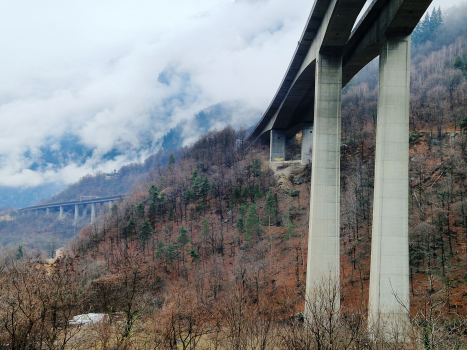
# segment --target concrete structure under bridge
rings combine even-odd
[[[341,96],[342,88],[367,64],[379,55],[380,63],[376,150],[376,160],[369,302],[369,323],[382,319],[387,322],[409,322],[405,307],[409,307],[408,214],[408,172],[410,49],[410,35],[430,4],[432,0],[373,0],[357,24],[356,22],[366,0],[316,0],[294,55],[277,93],[258,124],[246,140],[253,142],[257,140],[269,141],[271,148],[271,162],[285,160],[285,142],[299,131],[303,130],[302,145],[302,164],[312,163],[312,168],[306,297],[311,297],[325,274],[338,281],[340,275],[340,172]]]
[[[90,219],[91,223],[95,222],[98,212],[95,204],[100,205],[100,206],[107,202],[110,209],[114,201],[119,201],[124,197],[121,195],[114,195],[116,196],[96,197],[89,196],[83,197],[78,201],[61,202],[51,203],[23,208],[17,211],[21,214],[32,214],[37,215],[42,211],[47,216],[51,215],[54,212],[59,212],[58,219],[63,219],[67,212],[74,214],[74,223],[76,224],[80,218],[80,209],[81,207],[82,217],[86,217],[88,214],[88,207],[90,207]]]

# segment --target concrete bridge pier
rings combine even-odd
[[[338,282],[340,277],[340,239],[339,235],[340,229],[340,149],[341,115],[342,67],[342,56],[338,54],[319,53],[316,64],[313,147],[312,160],[313,165],[311,183],[310,211],[306,292],[306,298],[311,298],[317,287],[321,285],[324,278]]]
[[[284,131],[278,130],[271,130],[270,135],[270,161],[273,162],[277,159],[285,160],[286,146],[286,136]]]
[[[93,202],[91,205],[91,223],[94,223],[96,218],[96,204]]]
[[[79,205],[75,204],[75,208],[74,223],[76,224],[78,222],[79,216]]]
[[[410,36],[390,38],[382,45],[380,55],[379,90],[377,113],[377,125],[373,219],[369,298],[369,319],[370,325],[380,321],[401,327],[407,326],[409,321],[407,311],[401,304],[409,307],[408,199],[409,118],[410,82]]]
[[[63,218],[64,214],[64,210],[63,206],[60,206],[59,208],[60,212],[59,215],[59,219]]]
[[[46,208],[46,216],[49,216],[50,212],[50,208]]]
[[[304,124],[302,131],[301,152],[301,164],[304,165],[311,163],[312,159],[313,134],[313,124]]]

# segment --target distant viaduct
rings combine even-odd
[[[86,217],[88,212],[88,206],[91,205],[90,217],[91,215],[91,223],[94,223],[96,219],[96,204],[103,205],[101,204],[108,203],[110,209],[114,201],[119,201],[124,197],[121,195],[117,195],[113,196],[88,198],[92,196],[81,197],[83,198],[78,201],[61,202],[51,203],[23,208],[17,211],[21,214],[33,214],[38,215],[40,211],[44,211],[46,216],[50,215],[53,212],[59,212],[58,220],[64,217],[66,212],[74,212],[74,223],[77,223],[80,217],[80,209],[81,207],[82,217]]]

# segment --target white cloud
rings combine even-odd
[[[0,186],[35,186],[43,183],[61,181],[69,183],[90,172],[115,169],[130,161],[140,160],[141,134],[149,135],[156,140],[181,121],[188,121],[200,110],[222,101],[243,100],[246,108],[264,109],[272,98],[291,57],[309,11],[310,3],[303,0],[236,1],[207,0],[147,1],[101,0],[97,1],[20,0],[2,5],[0,15],[0,43],[3,54],[0,58],[0,115],[2,126],[0,130]],[[93,149],[93,156],[78,165],[65,159],[59,168],[53,165],[31,168],[48,150],[69,153],[61,140],[74,134],[81,146]],[[101,159],[103,155],[116,148],[126,152],[110,161]],[[171,71],[170,80],[164,83],[158,81],[159,73]],[[241,125],[248,122],[240,113],[231,123]],[[190,141],[199,136],[192,134]]]
[[[29,186],[58,181],[70,183],[95,170],[109,171],[131,161],[141,160],[141,134],[156,140],[181,121],[188,125],[193,116],[204,108],[223,101],[242,100],[245,110],[257,109],[264,110],[274,95],[289,63],[313,3],[303,0],[228,1],[224,0],[138,0],[134,1],[120,0],[16,0],[3,3],[0,13],[0,46],[2,50],[0,61],[0,186]],[[51,166],[28,169],[50,149],[60,149],[67,154],[62,138],[71,136],[82,146],[93,150],[93,155],[84,162],[76,163],[65,159],[59,168]],[[125,152],[110,161],[102,159],[103,155],[115,148]],[[250,122],[240,110],[231,122],[237,126]],[[170,78],[166,81],[157,81],[163,71]],[[199,135],[191,134],[191,142]],[[221,120],[216,126],[224,125]]]

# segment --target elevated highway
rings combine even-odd
[[[365,4],[364,0],[316,0],[291,62],[275,96],[261,119],[246,140],[253,142],[259,139],[270,141],[270,162],[286,160],[286,140],[294,136],[298,131],[302,130],[302,164],[312,163],[306,292],[308,300],[320,300],[319,289],[323,284],[323,277],[334,280],[338,283],[340,276],[340,155],[341,133],[341,100],[342,88],[367,64],[379,55],[379,90],[377,112],[377,127],[369,302],[369,321],[370,327],[382,320],[387,326],[405,329],[410,322],[406,311],[409,307],[408,202],[409,109],[410,93],[410,35],[430,4],[432,0],[373,0],[359,21],[355,23]]]
[[[37,205],[24,208],[17,210],[21,214],[32,213],[39,214],[39,211],[44,210],[46,216],[50,215],[53,211],[59,211],[58,219],[63,218],[66,211],[74,210],[74,220],[76,224],[80,216],[79,211],[82,207],[82,214],[84,218],[87,214],[87,208],[89,204],[91,207],[91,223],[95,222],[96,216],[96,204],[100,204],[109,203],[109,208],[114,201],[118,201],[122,200],[123,196],[121,195],[115,195],[113,196],[101,197],[97,197],[79,200],[65,202],[61,202],[49,203],[41,205]]]
[[[373,0],[357,24],[355,22],[366,1],[342,1],[316,0],[295,52],[283,79],[272,101],[253,131],[248,135],[247,140],[253,142],[260,139],[264,142],[269,141],[272,130],[284,135],[286,139],[293,137],[305,127],[313,125],[315,90],[316,60],[320,53],[334,53],[342,56],[342,78],[341,82],[343,87],[364,67],[380,54],[380,47],[389,37],[410,35],[420,19],[430,4],[432,0]],[[308,163],[311,159],[302,153],[303,163]],[[285,158],[285,154],[274,154],[277,156]]]

